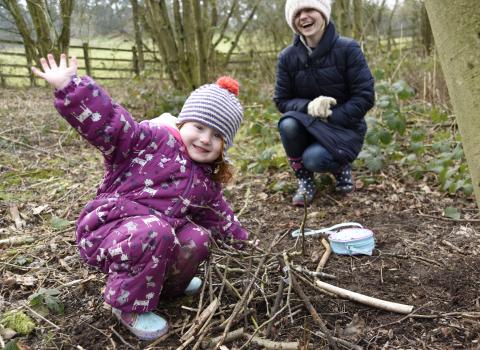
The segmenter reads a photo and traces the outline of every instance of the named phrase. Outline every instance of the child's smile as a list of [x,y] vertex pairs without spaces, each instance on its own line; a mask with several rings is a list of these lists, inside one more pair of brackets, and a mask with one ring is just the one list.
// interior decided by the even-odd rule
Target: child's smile
[[218,131],[199,122],[187,122],[180,127],[180,134],[183,142],[189,155],[192,160],[202,163],[212,163],[220,157],[223,147],[223,137]]

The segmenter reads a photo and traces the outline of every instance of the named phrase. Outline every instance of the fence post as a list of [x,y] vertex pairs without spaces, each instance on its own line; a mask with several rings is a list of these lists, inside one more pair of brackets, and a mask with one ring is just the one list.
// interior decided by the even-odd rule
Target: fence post
[[0,83],[2,88],[6,88],[6,80],[0,68]]
[[83,52],[85,64],[86,73],[88,76],[93,77],[91,73],[91,69],[89,56],[89,52],[88,43],[83,43]]
[[136,76],[138,76],[140,75],[140,71],[138,58],[136,46],[132,46],[133,64],[133,69],[135,73]]

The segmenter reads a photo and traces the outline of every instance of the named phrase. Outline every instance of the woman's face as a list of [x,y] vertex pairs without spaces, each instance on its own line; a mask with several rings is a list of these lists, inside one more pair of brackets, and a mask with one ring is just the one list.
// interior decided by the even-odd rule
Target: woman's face
[[200,163],[212,163],[219,158],[223,150],[223,138],[221,134],[214,129],[199,122],[193,121],[191,122],[187,122],[183,124],[179,131],[183,142],[190,157],[193,160]]
[[324,28],[325,24],[325,20],[322,14],[317,10],[309,8],[305,8],[300,10],[296,15],[294,20],[294,24],[299,33],[304,36],[308,43],[312,43],[316,44],[320,40],[323,33]]

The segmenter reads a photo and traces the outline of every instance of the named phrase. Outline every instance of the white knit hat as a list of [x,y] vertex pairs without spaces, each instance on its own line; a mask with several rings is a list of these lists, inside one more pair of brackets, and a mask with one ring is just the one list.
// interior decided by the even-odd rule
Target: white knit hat
[[324,16],[327,26],[330,19],[331,9],[330,0],[287,0],[285,6],[285,14],[286,20],[288,24],[292,29],[295,33],[300,34],[295,27],[294,20],[297,13],[302,9],[310,8],[319,11]]
[[233,145],[233,139],[240,126],[243,119],[243,109],[238,99],[239,83],[231,77],[220,77],[215,84],[207,84],[200,87],[191,93],[184,104],[178,117],[177,125],[189,121],[198,121],[211,127],[221,133],[225,141],[225,151]]

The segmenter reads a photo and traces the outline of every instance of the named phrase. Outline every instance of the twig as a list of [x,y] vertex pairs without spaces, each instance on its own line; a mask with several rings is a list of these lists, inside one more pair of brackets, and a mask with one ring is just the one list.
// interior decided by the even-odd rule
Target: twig
[[30,236],[16,236],[12,237],[3,239],[0,239],[0,246],[5,245],[12,245],[10,246],[17,245],[21,245],[35,242],[35,238]]
[[58,330],[62,329],[61,328],[52,322],[47,319],[43,316],[39,314],[28,306],[27,304],[22,305],[27,309],[37,317],[38,317],[52,326]]
[[[335,350],[337,349],[336,343],[333,339],[325,324],[320,317],[313,306],[301,287],[296,280],[295,276],[292,274],[290,274],[290,282],[296,294],[301,298],[312,317],[324,334],[325,334],[330,347]],[[282,268],[287,267],[288,269],[288,258],[285,252],[283,257],[278,257],[279,262]]]
[[322,272],[317,272],[311,271],[304,267],[300,266],[293,266],[292,264],[292,268],[296,271],[314,277],[320,277],[330,279],[336,279],[338,278],[334,275],[329,274]]
[[[363,347],[352,343],[346,340],[332,336],[333,339],[339,344],[349,349],[354,350],[363,350]],[[307,330],[311,333],[315,335],[324,339],[325,337],[325,335],[321,332],[319,331],[313,332],[309,330]]]
[[137,349],[129,343],[115,330],[113,326],[110,326],[111,331],[118,337],[121,342],[129,348],[132,349]]
[[220,304],[219,300],[216,297],[211,304],[200,314],[200,316],[195,319],[190,329],[182,336],[180,340],[184,342],[184,343],[194,336],[197,332],[202,326],[209,317],[214,314]]
[[[244,335],[244,329],[243,327],[236,330],[232,331],[228,333],[223,341],[225,343],[229,343],[236,340],[240,338]],[[209,340],[205,341],[202,342],[202,349],[206,349],[210,348],[214,346],[221,340],[222,336],[218,336],[220,337],[213,338]]]
[[325,251],[316,269],[316,272],[318,272],[322,271],[326,264],[331,254],[332,250],[330,245],[328,241],[324,238],[322,238],[321,241],[322,245],[325,247]]
[[418,216],[426,217],[435,219],[440,220],[458,222],[468,222],[466,223],[473,222],[480,222],[480,219],[455,219],[441,216],[437,216],[420,213],[417,213]]
[[275,300],[274,305],[271,312],[272,316],[271,320],[268,325],[267,329],[265,333],[265,337],[269,337],[277,311],[279,309],[283,294],[285,283],[283,279],[284,278],[280,278],[278,289]]
[[388,311],[400,313],[405,314],[411,313],[413,309],[413,306],[391,302],[371,297],[332,285],[316,279],[315,284],[322,289],[334,294],[340,297],[374,307]]
[[299,349],[299,343],[297,342],[276,342],[269,340],[260,338],[256,336],[252,336],[248,333],[244,333],[243,336],[247,339],[252,339],[251,341],[262,347],[266,349],[272,349],[291,350],[295,350]]
[[307,201],[306,194],[305,192],[303,196],[304,202],[304,214],[303,219],[300,226],[300,230],[302,239],[302,256],[306,257],[305,256],[305,226],[307,218]]
[[248,296],[253,285],[258,276],[258,275],[264,264],[267,256],[271,251],[273,247],[276,243],[278,235],[272,241],[268,249],[267,254],[262,257],[258,265],[253,278],[251,279],[249,284],[246,288],[242,296],[242,299],[239,301],[237,303],[229,318],[227,319],[225,328],[222,337],[215,347],[215,350],[219,348],[222,345],[227,333],[228,333],[231,326],[238,313],[239,313]]
[[248,186],[245,195],[245,201],[243,206],[236,216],[237,216],[238,219],[243,213],[248,206],[249,202],[251,189],[250,186]]
[[33,150],[39,152],[46,154],[50,156],[54,156],[60,158],[64,160],[67,160],[67,158],[55,153],[51,153],[38,147],[34,147],[20,141],[14,140],[11,139],[0,135],[0,138],[12,143],[17,144],[22,146]]

